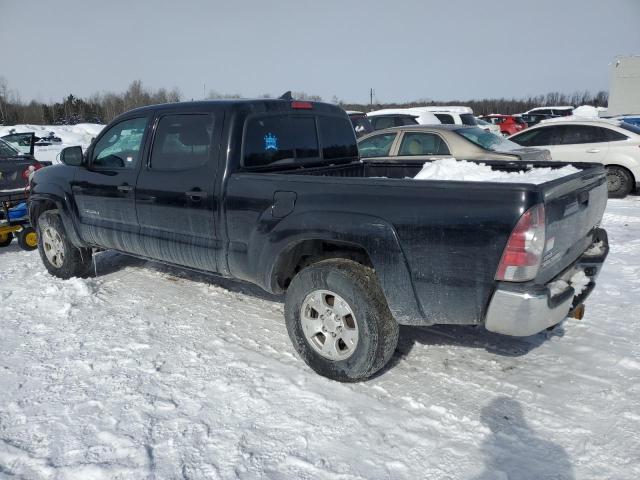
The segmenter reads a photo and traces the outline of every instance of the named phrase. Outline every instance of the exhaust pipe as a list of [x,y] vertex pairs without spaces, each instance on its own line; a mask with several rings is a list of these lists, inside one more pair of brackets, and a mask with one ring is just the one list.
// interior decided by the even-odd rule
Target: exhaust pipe
[[569,318],[572,318],[578,320],[582,320],[584,316],[585,312],[585,306],[584,304],[580,304],[574,308],[569,312]]

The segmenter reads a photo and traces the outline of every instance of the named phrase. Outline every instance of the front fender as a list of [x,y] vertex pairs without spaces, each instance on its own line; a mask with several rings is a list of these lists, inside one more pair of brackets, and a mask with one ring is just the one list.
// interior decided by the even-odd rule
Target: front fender
[[252,255],[258,264],[257,272],[264,272],[263,285],[272,292],[278,292],[276,269],[282,255],[286,255],[295,245],[308,240],[316,240],[342,243],[363,248],[367,253],[373,265],[393,316],[401,324],[425,325],[425,318],[417,300],[412,280],[411,272],[393,226],[381,219],[373,216],[359,214],[325,211],[316,211],[290,215],[278,223],[269,234],[267,241],[261,242],[263,247]]
[[79,248],[87,247],[86,243],[83,242],[79,234],[79,230],[74,218],[72,206],[72,198],[58,186],[54,184],[37,184],[37,190],[31,192],[28,203],[29,207],[29,216],[31,224],[36,226],[37,222],[37,218],[43,211],[43,203],[49,204],[55,204],[63,223],[67,235],[72,244]]

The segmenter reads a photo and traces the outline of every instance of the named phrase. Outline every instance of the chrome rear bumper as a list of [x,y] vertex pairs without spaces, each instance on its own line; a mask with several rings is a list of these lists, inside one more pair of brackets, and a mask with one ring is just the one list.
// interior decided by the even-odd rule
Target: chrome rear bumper
[[[575,295],[575,290],[570,285],[563,291],[553,296],[549,288],[552,282],[542,287],[533,285],[528,288],[522,285],[503,283],[497,288],[492,297],[485,318],[485,326],[489,331],[512,336],[527,336],[535,334],[557,324],[566,318],[572,309],[583,303],[595,286],[595,280],[609,251],[607,238],[605,230],[597,229],[594,242],[573,265],[554,280],[566,279],[579,269],[583,270],[590,280],[589,284],[580,295]],[[594,248],[597,242],[602,242],[599,249]]]

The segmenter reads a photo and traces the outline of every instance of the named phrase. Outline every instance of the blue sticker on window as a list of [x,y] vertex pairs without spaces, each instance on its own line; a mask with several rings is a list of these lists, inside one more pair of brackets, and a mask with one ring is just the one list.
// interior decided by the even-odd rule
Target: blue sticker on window
[[277,150],[278,148],[278,139],[275,135],[271,133],[267,133],[264,137],[264,149],[265,151],[270,150]]

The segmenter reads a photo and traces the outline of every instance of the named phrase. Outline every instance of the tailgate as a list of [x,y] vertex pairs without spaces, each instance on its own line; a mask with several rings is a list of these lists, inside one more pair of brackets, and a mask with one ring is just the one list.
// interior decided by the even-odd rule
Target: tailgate
[[576,261],[591,244],[594,227],[600,224],[606,206],[608,193],[604,166],[598,164],[584,166],[581,172],[546,183],[541,185],[544,198],[546,227],[545,248],[542,264],[536,279],[536,283],[547,283]]

